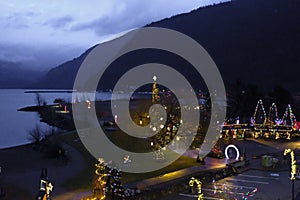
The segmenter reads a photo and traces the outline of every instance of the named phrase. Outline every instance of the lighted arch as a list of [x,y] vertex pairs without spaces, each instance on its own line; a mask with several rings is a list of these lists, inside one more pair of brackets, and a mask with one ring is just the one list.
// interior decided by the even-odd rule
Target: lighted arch
[[229,147],[230,148],[234,148],[236,151],[237,155],[235,159],[238,160],[240,156],[239,150],[238,149],[235,145],[231,144],[229,145],[225,148],[225,155],[227,159],[229,159],[228,152]]

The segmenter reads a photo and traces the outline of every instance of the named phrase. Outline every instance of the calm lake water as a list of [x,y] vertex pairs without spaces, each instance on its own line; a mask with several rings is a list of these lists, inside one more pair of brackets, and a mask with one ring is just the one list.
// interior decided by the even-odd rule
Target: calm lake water
[[[29,106],[36,105],[35,99],[37,94],[33,93],[25,93],[24,94],[25,90],[12,90],[0,89],[0,112],[1,110],[0,119],[0,149],[3,148],[25,144],[30,142],[27,138],[29,130],[33,129],[37,124],[44,130],[51,129],[47,124],[40,122],[40,118],[36,112],[22,112],[17,110],[23,107]],[[72,97],[72,93],[40,93],[40,95],[48,104],[52,104],[56,98],[63,98],[71,101]]]
[[[51,127],[44,123],[40,121],[38,113],[34,112],[26,112],[18,111],[18,109],[28,106],[36,105],[35,98],[36,100],[36,93],[32,92],[33,90],[29,93],[24,92],[29,90],[4,89],[0,89],[0,112],[1,110],[0,119],[0,149],[29,143],[30,142],[27,138],[28,136],[28,132],[34,128],[38,125],[44,130],[49,130]],[[44,92],[48,90],[43,90],[43,92],[38,93],[44,101],[51,105],[56,98],[62,98],[68,101],[68,102],[72,102],[72,93],[64,92],[54,92],[49,89],[48,92]],[[95,95],[92,93],[75,94],[75,99],[81,101],[85,101],[88,99],[92,100],[95,98],[97,100],[109,100],[111,97],[111,93],[106,93],[102,92]],[[116,96],[117,99],[129,98],[129,95],[121,94]],[[93,95],[97,97],[93,98]]]

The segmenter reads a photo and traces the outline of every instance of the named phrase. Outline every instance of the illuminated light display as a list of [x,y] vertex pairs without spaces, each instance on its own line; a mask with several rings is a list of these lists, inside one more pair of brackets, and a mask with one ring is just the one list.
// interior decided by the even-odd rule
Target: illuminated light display
[[192,194],[194,192],[193,189],[195,183],[197,184],[197,188],[198,198],[197,200],[204,200],[204,196],[202,192],[202,182],[197,179],[196,179],[193,177],[192,177],[189,182],[189,186],[190,186],[192,190]]
[[269,110],[268,121],[271,123],[275,122],[275,120],[278,120],[278,112],[277,107],[275,103],[272,103],[272,104]]
[[156,84],[157,76],[153,76],[153,81],[154,81],[152,89],[152,103],[157,103],[159,101],[159,97],[158,92],[159,94],[159,89],[157,87],[157,82]]
[[96,180],[95,184],[93,188],[92,195],[89,197],[83,198],[80,200],[102,200],[106,199],[106,195],[107,191],[106,185],[107,181],[106,180],[108,176],[108,175],[106,172],[106,164],[103,158],[99,158],[97,164],[95,164],[96,169],[95,170],[95,174],[98,176]]
[[288,153],[290,153],[291,159],[291,176],[290,178],[292,182],[292,200],[294,200],[294,186],[295,176],[297,173],[297,167],[295,158],[294,151],[290,149],[285,149],[284,154],[285,157]]
[[278,119],[278,117],[275,121],[276,125],[281,125],[283,123],[282,119]]
[[[258,123],[258,122],[257,118],[261,118],[262,119],[262,123],[265,124],[267,118],[265,110],[263,105],[263,101],[260,99],[257,104],[255,110],[253,117],[254,123]],[[263,114],[263,116],[257,116],[259,111],[259,107],[262,112]]]
[[276,140],[280,139],[280,136],[278,132],[276,132],[275,140],[276,138]]
[[297,172],[296,167],[296,162],[294,154],[294,151],[290,149],[285,149],[284,154],[285,157],[288,153],[290,153],[291,159],[291,178],[289,179],[294,180],[295,180],[295,176]]
[[90,100],[86,100],[88,110],[89,109],[91,109],[91,101]]
[[238,160],[240,156],[240,153],[237,147],[236,146],[231,144],[232,145],[228,145],[225,149],[225,155],[227,159],[229,159],[229,155],[228,154],[229,148],[231,148],[235,149],[237,155],[235,159]]
[[[241,196],[241,199],[246,200],[251,197],[254,197],[258,190],[256,187],[247,186],[233,185],[228,184],[224,183],[218,183],[214,180],[212,181],[213,187],[213,194],[217,196],[218,195],[223,194],[227,194],[230,199],[240,199]],[[242,189],[246,189],[250,191],[244,192],[238,192],[238,190],[244,190]]]
[[39,193],[36,199],[47,200],[51,200],[51,199],[50,195],[53,189],[53,185],[52,184],[48,179],[47,172],[47,168],[43,168],[41,173],[40,182],[40,186]]
[[[295,119],[295,115],[294,115],[290,104],[288,104],[288,105],[283,116],[282,120],[284,125],[288,125],[294,126],[294,122],[296,118]],[[290,125],[288,122],[289,119],[290,123]]]

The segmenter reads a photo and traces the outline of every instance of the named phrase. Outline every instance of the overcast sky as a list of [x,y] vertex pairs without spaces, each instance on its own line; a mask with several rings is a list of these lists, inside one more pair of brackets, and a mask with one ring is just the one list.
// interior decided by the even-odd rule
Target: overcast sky
[[208,4],[217,3],[225,0],[91,0],[87,1],[79,0],[64,0],[60,1],[56,0],[1,0],[0,5],[0,60],[19,62],[33,67],[37,69],[44,69],[54,67],[63,62],[78,56],[90,47],[98,43],[111,37],[115,34],[134,28],[141,27],[149,23],[178,14],[183,13]]

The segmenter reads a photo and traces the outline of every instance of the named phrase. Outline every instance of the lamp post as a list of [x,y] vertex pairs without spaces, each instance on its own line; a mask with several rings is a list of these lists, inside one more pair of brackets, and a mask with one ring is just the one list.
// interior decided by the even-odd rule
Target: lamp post
[[294,155],[294,151],[290,149],[285,149],[284,154],[285,157],[288,153],[290,153],[291,159],[291,178],[290,178],[292,182],[292,200],[294,200],[294,184],[296,172],[296,161]]

